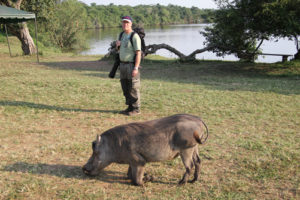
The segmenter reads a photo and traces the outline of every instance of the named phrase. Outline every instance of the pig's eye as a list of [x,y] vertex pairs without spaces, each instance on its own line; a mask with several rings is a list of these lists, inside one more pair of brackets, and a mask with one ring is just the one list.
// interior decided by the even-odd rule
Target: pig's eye
[[92,142],[92,149],[95,150],[96,144],[96,142]]

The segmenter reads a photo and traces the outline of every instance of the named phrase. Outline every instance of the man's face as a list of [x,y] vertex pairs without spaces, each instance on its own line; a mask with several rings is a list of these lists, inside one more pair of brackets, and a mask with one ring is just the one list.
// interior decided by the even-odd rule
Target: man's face
[[128,31],[130,31],[132,26],[132,23],[127,21],[122,21],[122,27],[125,32]]

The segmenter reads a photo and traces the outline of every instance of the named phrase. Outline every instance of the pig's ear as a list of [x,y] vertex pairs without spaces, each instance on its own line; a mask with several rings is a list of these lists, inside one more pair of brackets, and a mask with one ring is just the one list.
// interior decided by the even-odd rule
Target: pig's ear
[[100,143],[101,137],[100,135],[97,135],[96,140],[97,143]]

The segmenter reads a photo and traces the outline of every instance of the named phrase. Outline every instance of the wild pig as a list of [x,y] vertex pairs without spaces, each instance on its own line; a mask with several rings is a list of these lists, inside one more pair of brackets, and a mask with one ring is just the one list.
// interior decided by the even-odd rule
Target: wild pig
[[128,178],[132,180],[133,184],[138,185],[142,185],[147,178],[144,174],[144,167],[147,162],[157,162],[175,159],[179,154],[186,169],[182,179],[179,182],[179,184],[185,184],[188,180],[190,174],[193,167],[195,167],[194,178],[189,182],[194,182],[198,180],[200,165],[201,160],[200,160],[198,152],[198,144],[202,144],[208,139],[208,130],[206,125],[199,117],[186,114],[178,114],[167,117],[150,121],[133,123],[117,126],[104,132],[103,134],[97,135],[96,140],[92,142],[92,146],[93,152],[87,163],[82,168],[84,173],[88,175],[97,175],[103,169],[112,163],[129,164],[128,173],[127,172]]

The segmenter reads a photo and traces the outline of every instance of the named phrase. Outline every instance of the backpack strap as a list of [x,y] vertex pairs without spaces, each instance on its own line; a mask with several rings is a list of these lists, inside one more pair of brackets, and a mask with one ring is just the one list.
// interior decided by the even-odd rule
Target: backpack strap
[[133,44],[133,38],[134,34],[137,34],[135,33],[137,32],[133,31],[130,37],[130,41],[133,48],[134,47]]
[[[130,36],[130,41],[133,48],[133,38],[134,34],[139,34],[137,32],[133,31]],[[124,31],[120,33],[119,35],[119,39],[120,41],[123,35]],[[141,41],[142,49],[144,45],[145,46],[144,40],[142,38]],[[143,52],[143,49],[142,50]]]
[[[130,36],[130,41],[133,48],[133,37],[135,33],[136,35],[136,33],[134,30]],[[124,31],[122,31],[119,35],[119,41],[120,41],[124,33]]]
[[119,35],[119,41],[120,41],[123,35],[124,31],[122,31]]

